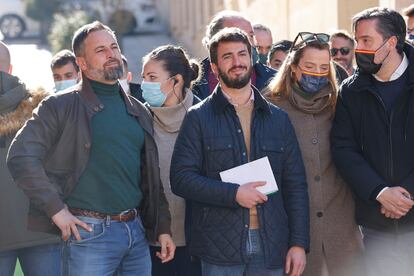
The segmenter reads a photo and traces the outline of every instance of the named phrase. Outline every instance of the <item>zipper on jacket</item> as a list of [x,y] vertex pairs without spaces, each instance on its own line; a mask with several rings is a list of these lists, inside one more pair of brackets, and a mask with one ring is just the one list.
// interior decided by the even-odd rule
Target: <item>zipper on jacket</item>
[[383,101],[379,95],[376,92],[369,89],[370,93],[374,95],[375,98],[379,101],[383,108],[383,110],[386,116],[388,128],[388,132],[389,152],[389,156],[390,158],[388,160],[388,173],[390,178],[393,179],[394,179],[393,172],[393,163],[392,144],[392,127],[391,125],[393,116],[393,112],[392,108],[391,111],[390,116],[388,116],[385,105]]
[[392,137],[392,126],[393,114],[393,110],[391,110],[391,112],[389,122],[389,140],[390,158],[390,175],[393,180],[394,178],[393,159],[393,154]]

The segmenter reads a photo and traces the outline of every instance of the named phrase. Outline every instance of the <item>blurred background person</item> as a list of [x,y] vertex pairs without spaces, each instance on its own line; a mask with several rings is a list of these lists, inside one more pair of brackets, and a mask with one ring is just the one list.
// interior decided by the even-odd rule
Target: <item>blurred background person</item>
[[268,54],[267,65],[277,71],[279,70],[283,62],[287,56],[292,45],[292,41],[286,40],[281,40],[272,45],[272,46]]
[[262,24],[254,24],[253,26],[255,41],[255,46],[258,53],[259,61],[263,64],[267,65],[267,62],[268,54],[271,48],[273,42],[271,30],[266,26]]
[[403,14],[406,18],[407,32],[407,39],[412,43],[414,43],[414,4],[411,5],[403,10]]
[[160,249],[159,244],[151,244],[150,248],[152,261],[152,276],[168,276],[172,275],[183,276],[194,276],[201,275],[201,267],[199,261],[190,257],[185,234],[186,207],[189,213],[190,205],[186,206],[185,200],[173,194],[170,185],[170,165],[175,142],[183,120],[189,108],[200,101],[191,91],[192,84],[200,78],[200,64],[188,56],[184,49],[178,46],[166,45],[155,49],[143,57],[143,68],[142,75],[143,81],[141,85],[143,97],[154,118],[154,137],[158,150],[161,179],[172,219],[171,226],[172,238],[177,247],[174,259],[167,263],[162,263],[158,256]]
[[[206,28],[206,35],[203,39],[203,44],[207,47],[210,39],[221,30],[227,27],[235,27],[240,29],[246,33],[252,46],[252,58],[253,68],[251,80],[253,86],[255,86],[259,91],[265,87],[273,76],[276,74],[276,71],[259,62],[258,61],[258,57],[254,43],[254,31],[250,21],[238,12],[229,10],[224,10],[214,15],[213,19],[209,23]],[[207,57],[202,62],[202,75],[200,81],[194,84],[193,92],[201,99],[204,99],[211,94],[219,82],[217,77],[211,69],[209,57]]]
[[119,80],[120,86],[122,87],[123,91],[127,93],[127,94],[131,94],[130,90],[130,86],[129,86],[132,79],[132,74],[128,69],[128,62],[125,56],[123,55],[121,55],[122,59],[123,73],[122,77]]
[[34,91],[28,91],[25,86],[18,77],[12,75],[12,67],[10,61],[10,55],[8,47],[4,43],[0,42],[0,187],[1,191],[0,196],[0,218],[2,222],[2,227],[0,227],[0,276],[10,276],[14,275],[16,261],[19,260],[23,273],[30,276],[60,275],[60,249],[58,236],[51,235],[27,230],[27,216],[29,209],[29,200],[13,181],[6,164],[6,158],[8,149],[12,140],[17,132],[31,116],[33,110],[43,98],[47,96],[46,92],[42,90]]
[[54,91],[58,92],[75,85],[80,81],[81,77],[78,65],[76,63],[76,58],[74,54],[69,50],[66,49],[59,52],[52,57],[51,65],[51,70],[52,70],[55,87]]
[[347,71],[348,75],[352,75],[355,71],[353,64],[354,64],[354,56],[355,42],[351,36],[347,31],[343,30],[339,30],[331,34],[330,39],[330,48],[332,59],[338,63]]
[[123,55],[122,56],[122,60],[123,66],[124,72],[123,70],[123,75],[119,80],[121,86],[124,91],[128,94],[129,94],[143,103],[145,102],[143,98],[142,97],[142,93],[141,89],[140,84],[132,82],[132,73],[133,72],[129,71],[128,62],[127,58]]
[[331,157],[329,137],[336,103],[338,86],[335,76],[335,71],[329,51],[329,35],[321,33],[316,34],[302,31],[295,39],[292,49],[277,75],[264,92],[270,101],[287,112],[296,132],[305,166],[310,202],[310,252],[307,257],[307,264],[303,275],[314,276],[327,275],[331,276],[356,275],[353,271],[356,266],[358,258],[362,248],[362,238],[354,217],[354,204],[351,191],[338,173]]

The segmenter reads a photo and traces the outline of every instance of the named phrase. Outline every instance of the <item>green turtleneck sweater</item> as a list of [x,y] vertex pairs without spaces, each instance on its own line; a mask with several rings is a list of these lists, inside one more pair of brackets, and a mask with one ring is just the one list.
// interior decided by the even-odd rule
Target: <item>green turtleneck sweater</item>
[[93,89],[104,108],[93,116],[91,126],[92,134],[91,149],[87,166],[74,190],[67,200],[67,205],[72,208],[79,208],[109,214],[117,214],[125,210],[139,206],[142,196],[140,185],[141,174],[140,170],[141,164],[140,155],[144,142],[144,132],[136,118],[128,114],[124,101],[120,93],[120,84],[109,85],[89,80]]

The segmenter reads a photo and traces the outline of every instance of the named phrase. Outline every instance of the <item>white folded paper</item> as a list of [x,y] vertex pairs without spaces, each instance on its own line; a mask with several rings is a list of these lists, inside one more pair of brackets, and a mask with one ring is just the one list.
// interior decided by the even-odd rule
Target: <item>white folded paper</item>
[[250,182],[265,181],[266,185],[258,187],[257,188],[260,192],[266,195],[277,192],[278,191],[278,187],[271,167],[267,156],[262,158],[261,158],[239,166],[220,172],[220,177],[223,182],[228,182],[235,183],[241,185],[246,184]]

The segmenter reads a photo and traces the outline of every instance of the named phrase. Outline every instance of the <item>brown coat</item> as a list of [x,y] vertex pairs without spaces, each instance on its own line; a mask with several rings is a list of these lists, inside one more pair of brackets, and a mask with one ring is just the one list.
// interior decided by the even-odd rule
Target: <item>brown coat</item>
[[[24,85],[18,82],[18,79],[9,75],[8,76],[3,74],[3,81],[0,85],[0,93],[2,97],[7,93],[13,93],[13,97],[17,94],[26,95],[22,100],[10,101],[11,106],[17,106],[13,111],[5,112],[0,112],[0,209],[0,218],[3,227],[0,227],[0,251],[12,250],[53,243],[59,243],[58,237],[44,233],[32,232],[27,229],[27,215],[29,207],[29,200],[19,188],[15,184],[7,168],[6,159],[8,148],[15,134],[31,116],[33,110],[39,103],[44,98],[48,95],[43,89],[27,92]],[[12,89],[3,90],[8,86],[12,87]],[[4,104],[3,98],[0,101],[0,105]]]
[[288,100],[283,100],[274,96],[268,96],[269,100],[287,112],[295,130],[300,147],[306,171],[310,204],[310,234],[311,240],[310,252],[307,257],[306,269],[303,275],[315,276],[322,275],[322,265],[324,254],[330,276],[355,275],[355,272],[351,272],[350,268],[356,265],[362,246],[361,234],[354,218],[354,203],[350,190],[337,171],[331,157],[329,136],[333,117],[333,109],[329,104],[333,92],[329,86],[310,99],[306,99],[294,91]]
[[[51,233],[59,233],[59,229],[51,223],[51,217],[64,207],[64,202],[76,186],[81,175],[86,167],[91,147],[91,123],[93,116],[104,108],[92,88],[88,79],[84,75],[82,82],[65,92],[53,94],[41,102],[33,115],[19,131],[11,144],[8,155],[7,164],[16,184],[23,189],[30,199],[28,226],[30,230]],[[142,174],[140,186],[143,196],[140,208],[140,213],[146,232],[148,240],[155,241],[160,234],[170,234],[170,223],[171,219],[166,198],[160,181],[158,155],[156,146],[153,136],[153,122],[149,111],[139,102],[122,91],[122,95],[128,114],[135,117],[144,130],[144,146],[141,153],[141,170]]]

